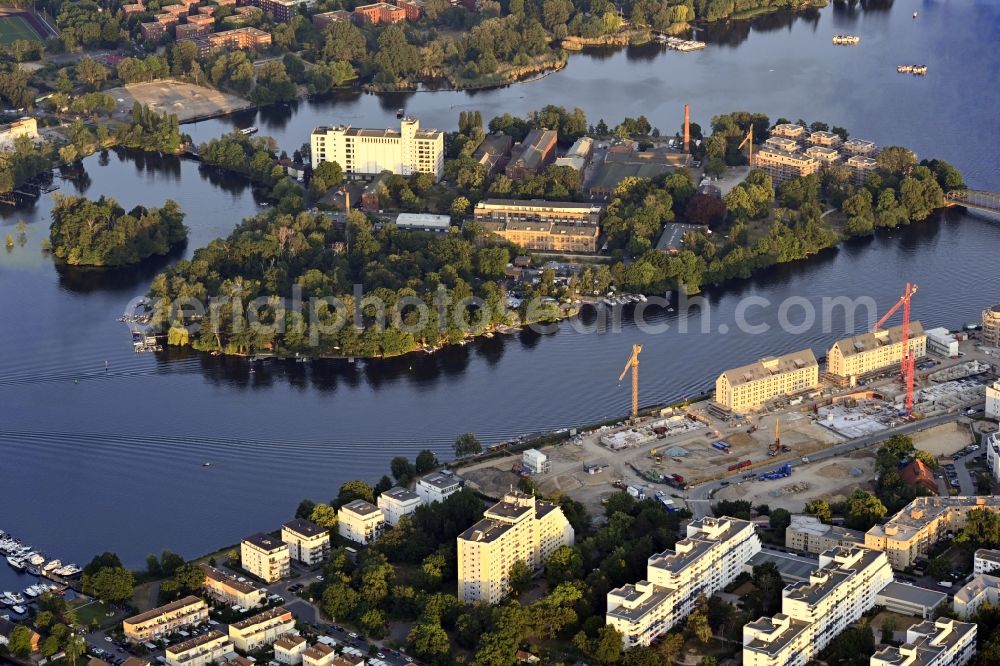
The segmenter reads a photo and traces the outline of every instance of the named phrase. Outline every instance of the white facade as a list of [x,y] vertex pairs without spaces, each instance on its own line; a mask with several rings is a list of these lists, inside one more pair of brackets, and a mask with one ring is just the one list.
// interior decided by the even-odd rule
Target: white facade
[[691,613],[700,595],[710,596],[730,583],[740,574],[747,561],[762,549],[753,523],[729,517],[713,518],[707,517],[691,522],[687,527],[687,537],[675,543],[675,549],[649,557],[647,565],[647,580],[612,590],[607,596],[606,624],[614,627],[622,634],[624,646],[629,648],[639,645],[649,645],[653,639],[665,633]]
[[419,130],[419,120],[407,118],[402,120],[400,130],[353,128],[348,125],[328,127],[319,127],[313,130],[310,141],[312,165],[314,169],[323,161],[336,161],[345,173],[376,174],[386,171],[405,176],[417,173],[429,173],[439,180],[444,174],[444,133],[434,130]]
[[528,449],[522,453],[522,464],[531,474],[538,474],[547,473],[551,467],[551,462],[547,455],[535,449]]
[[974,554],[974,573],[975,575],[1000,571],[1000,550],[996,549],[988,549],[982,548],[976,550]]
[[955,592],[953,602],[953,609],[960,618],[967,620],[973,617],[983,605],[997,606],[1000,601],[1000,577],[987,574],[980,574]]
[[831,640],[875,605],[877,594],[894,579],[886,554],[862,547],[838,547],[819,555],[819,568],[812,572],[808,581],[787,585],[782,592],[782,612],[772,617],[764,617],[744,625],[742,663],[746,666],[804,666],[829,644]]
[[986,407],[985,412],[987,417],[996,420],[1000,420],[1000,381],[996,381],[986,389]]
[[243,569],[264,581],[270,583],[275,582],[289,575],[290,571],[290,552],[288,546],[278,539],[262,533],[258,533],[246,538],[241,542],[241,565]]
[[388,524],[392,526],[397,525],[402,517],[413,513],[422,503],[421,498],[414,492],[408,489],[400,487],[394,487],[380,494],[377,500],[377,505],[382,511]]
[[361,499],[352,501],[340,508],[338,512],[338,534],[347,539],[365,545],[378,539],[381,535],[385,522],[385,518],[381,509],[366,501]]
[[418,480],[415,487],[417,493],[423,504],[428,505],[436,501],[442,502],[461,488],[461,478],[449,473],[440,472],[428,475]]
[[519,561],[524,562],[531,571],[538,570],[558,547],[574,545],[575,532],[560,508],[553,504],[519,492],[507,493],[502,501],[487,509],[482,520],[458,536],[458,598],[467,603],[479,601],[494,604],[502,600],[510,591],[509,576],[512,565]]
[[984,444],[986,447],[986,455],[987,467],[991,474],[995,480],[1000,480],[1000,433],[994,433],[984,438]]
[[235,649],[233,644],[227,636],[217,631],[212,631],[207,634],[167,648],[164,657],[166,666],[205,666],[212,663],[218,663],[228,655],[235,655]]
[[282,527],[282,541],[288,545],[291,558],[308,566],[314,566],[326,561],[329,557],[330,549],[330,536],[328,530],[310,521],[302,519],[296,519],[285,523]]
[[426,213],[401,213],[397,216],[395,224],[398,228],[406,230],[437,232],[447,232],[451,226],[451,217],[447,215],[438,215]]
[[958,340],[946,328],[940,327],[924,331],[927,337],[926,347],[928,352],[944,357],[958,356],[959,346]]
[[962,666],[970,661],[975,654],[977,625],[946,618],[935,620],[928,620],[912,626],[907,631],[905,643],[898,647],[886,647],[871,657],[870,666]]
[[287,634],[277,640],[274,644],[274,660],[282,664],[289,666],[295,666],[302,663],[302,654],[307,648],[307,641],[303,637],[296,634]]

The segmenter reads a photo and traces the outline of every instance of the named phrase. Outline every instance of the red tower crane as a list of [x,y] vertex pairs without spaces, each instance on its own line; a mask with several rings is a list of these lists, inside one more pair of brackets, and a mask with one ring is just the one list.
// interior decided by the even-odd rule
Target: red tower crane
[[902,334],[901,379],[906,391],[904,408],[907,419],[912,415],[915,360],[909,345],[910,305],[911,298],[917,291],[917,285],[907,283],[905,292],[899,300],[875,325],[872,329],[873,333],[879,329],[899,308],[903,308]]

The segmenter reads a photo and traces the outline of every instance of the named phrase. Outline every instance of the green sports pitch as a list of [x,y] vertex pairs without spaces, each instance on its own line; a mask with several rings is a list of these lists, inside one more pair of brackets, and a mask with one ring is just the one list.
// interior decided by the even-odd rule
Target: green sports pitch
[[23,40],[42,41],[40,37],[22,16],[16,15],[0,15],[0,45],[8,47],[16,40]]

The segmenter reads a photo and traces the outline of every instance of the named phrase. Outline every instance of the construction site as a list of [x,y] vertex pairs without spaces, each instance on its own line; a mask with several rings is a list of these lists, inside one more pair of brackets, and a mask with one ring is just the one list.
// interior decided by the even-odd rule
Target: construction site
[[[618,381],[631,374],[632,394],[630,419],[619,424],[582,432],[559,444],[542,449],[549,459],[548,472],[529,475],[543,494],[566,493],[600,514],[602,499],[622,489],[641,497],[675,498],[673,506],[682,506],[687,489],[709,480],[725,479],[729,483],[716,494],[717,498],[745,499],[799,511],[811,497],[841,498],[857,487],[867,487],[874,478],[874,451],[864,449],[810,464],[809,455],[840,443],[872,437],[904,424],[949,415],[961,416],[985,402],[985,387],[995,376],[995,369],[989,362],[993,352],[961,337],[956,355],[916,357],[904,352],[897,361],[846,384],[823,377],[809,396],[789,396],[746,414],[723,413],[709,400],[647,414],[639,413],[639,374],[641,345],[634,345]],[[471,486],[491,496],[499,496],[525,473],[518,463],[518,454],[514,453],[469,465],[461,471]],[[924,449],[945,457],[969,442],[968,427],[947,423],[913,436]],[[910,300],[917,288],[908,284],[903,297],[872,329],[876,332],[892,314],[903,309],[903,340],[908,338]],[[757,470],[765,465],[771,480],[762,480]]]
[[133,84],[110,89],[104,92],[118,102],[116,113],[124,120],[130,116],[133,104],[137,102],[157,112],[177,115],[179,123],[184,123],[230,113],[252,107],[252,103],[240,97],[201,86],[170,79],[165,79],[150,82]]

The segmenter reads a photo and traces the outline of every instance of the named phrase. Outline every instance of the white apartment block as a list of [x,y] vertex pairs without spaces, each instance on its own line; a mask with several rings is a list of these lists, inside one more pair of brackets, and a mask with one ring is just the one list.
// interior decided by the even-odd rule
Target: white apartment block
[[614,627],[622,634],[624,647],[647,646],[655,638],[667,632],[692,611],[700,595],[710,596],[730,583],[739,575],[747,561],[761,550],[761,544],[753,523],[729,517],[714,518],[706,517],[688,524],[686,538],[676,542],[674,550],[651,556],[647,564],[647,580],[613,590],[607,594],[606,624]]
[[461,478],[451,473],[437,472],[423,477],[417,481],[415,489],[423,504],[428,505],[436,501],[442,502],[461,488]]
[[396,486],[381,493],[377,499],[377,505],[382,511],[388,524],[395,527],[402,517],[414,513],[423,503],[420,497],[417,493],[406,488]]
[[535,449],[528,449],[522,453],[522,464],[531,474],[537,474],[548,473],[551,468],[551,463],[549,456]]
[[406,176],[417,173],[429,173],[439,180],[444,174],[444,133],[436,130],[421,130],[417,119],[406,118],[401,121],[400,130],[352,128],[348,125],[316,127],[311,134],[311,156],[313,169],[326,160],[337,162],[346,174],[378,174],[384,171]]
[[202,599],[194,596],[189,596],[153,609],[141,614],[123,620],[123,631],[127,639],[136,643],[146,642],[159,639],[178,630],[207,621],[209,617],[208,607]]
[[968,583],[955,592],[953,602],[953,609],[960,618],[967,620],[974,616],[985,603],[995,607],[1000,603],[1000,577],[987,574],[979,574]]
[[237,649],[246,652],[252,652],[270,645],[286,634],[294,633],[295,627],[295,619],[291,612],[282,607],[277,607],[229,625],[229,637]]
[[296,666],[302,663],[303,659],[302,654],[307,648],[307,640],[298,634],[286,634],[273,643],[274,656],[274,660],[279,663],[288,666]]
[[[860,377],[899,365],[903,353],[902,332],[902,325],[880,329],[837,341],[830,349],[827,356],[827,368],[829,373],[845,379],[853,386]],[[915,358],[921,358],[927,354],[927,338],[920,321],[911,321],[909,329],[908,348]]]
[[303,666],[331,666],[336,658],[336,652],[332,646],[322,643],[317,643],[302,652],[302,662]]
[[496,604],[510,592],[509,577],[511,566],[518,561],[523,561],[531,571],[538,570],[558,547],[574,545],[574,531],[560,508],[553,504],[519,492],[510,492],[501,501],[488,509],[481,520],[458,536],[458,597],[468,603],[479,601]]
[[985,412],[987,417],[996,420],[1000,420],[1000,381],[997,381],[986,388],[986,405]]
[[258,533],[241,540],[241,565],[244,570],[268,583],[272,583],[290,575],[290,552],[287,544],[275,538],[263,533]]
[[764,617],[744,625],[742,664],[746,666],[804,666],[829,644],[831,640],[875,605],[877,593],[894,580],[892,570],[884,553],[860,547],[838,547],[819,555],[819,567],[810,574],[810,580],[787,585],[782,592],[782,612],[772,617]]
[[791,516],[791,521],[785,532],[785,545],[791,549],[818,554],[839,546],[864,545],[865,532],[847,528],[825,524],[817,516],[806,514],[795,514]]
[[385,518],[381,509],[363,499],[358,499],[342,506],[338,512],[338,532],[342,537],[360,544],[366,545],[376,540],[381,536],[385,523]]
[[242,580],[207,564],[199,566],[205,575],[203,589],[208,596],[227,605],[237,605],[246,609],[252,609],[265,603],[267,595],[267,590],[246,579]]
[[291,558],[308,566],[315,566],[329,559],[330,549],[330,536],[328,530],[310,521],[302,519],[296,519],[283,524],[281,533],[283,542],[288,545]]
[[218,663],[228,656],[235,656],[234,646],[227,636],[218,631],[213,630],[204,635],[167,648],[164,656],[166,666],[206,666],[213,663]]
[[963,666],[969,662],[975,654],[977,629],[977,625],[946,618],[935,620],[928,620],[912,626],[908,629],[905,643],[898,647],[885,647],[870,658],[870,666]]
[[974,575],[997,572],[1000,570],[1000,550],[980,548],[975,551],[974,556]]
[[994,433],[984,437],[984,445],[986,448],[986,457],[987,467],[994,479],[1000,481],[1000,433]]

